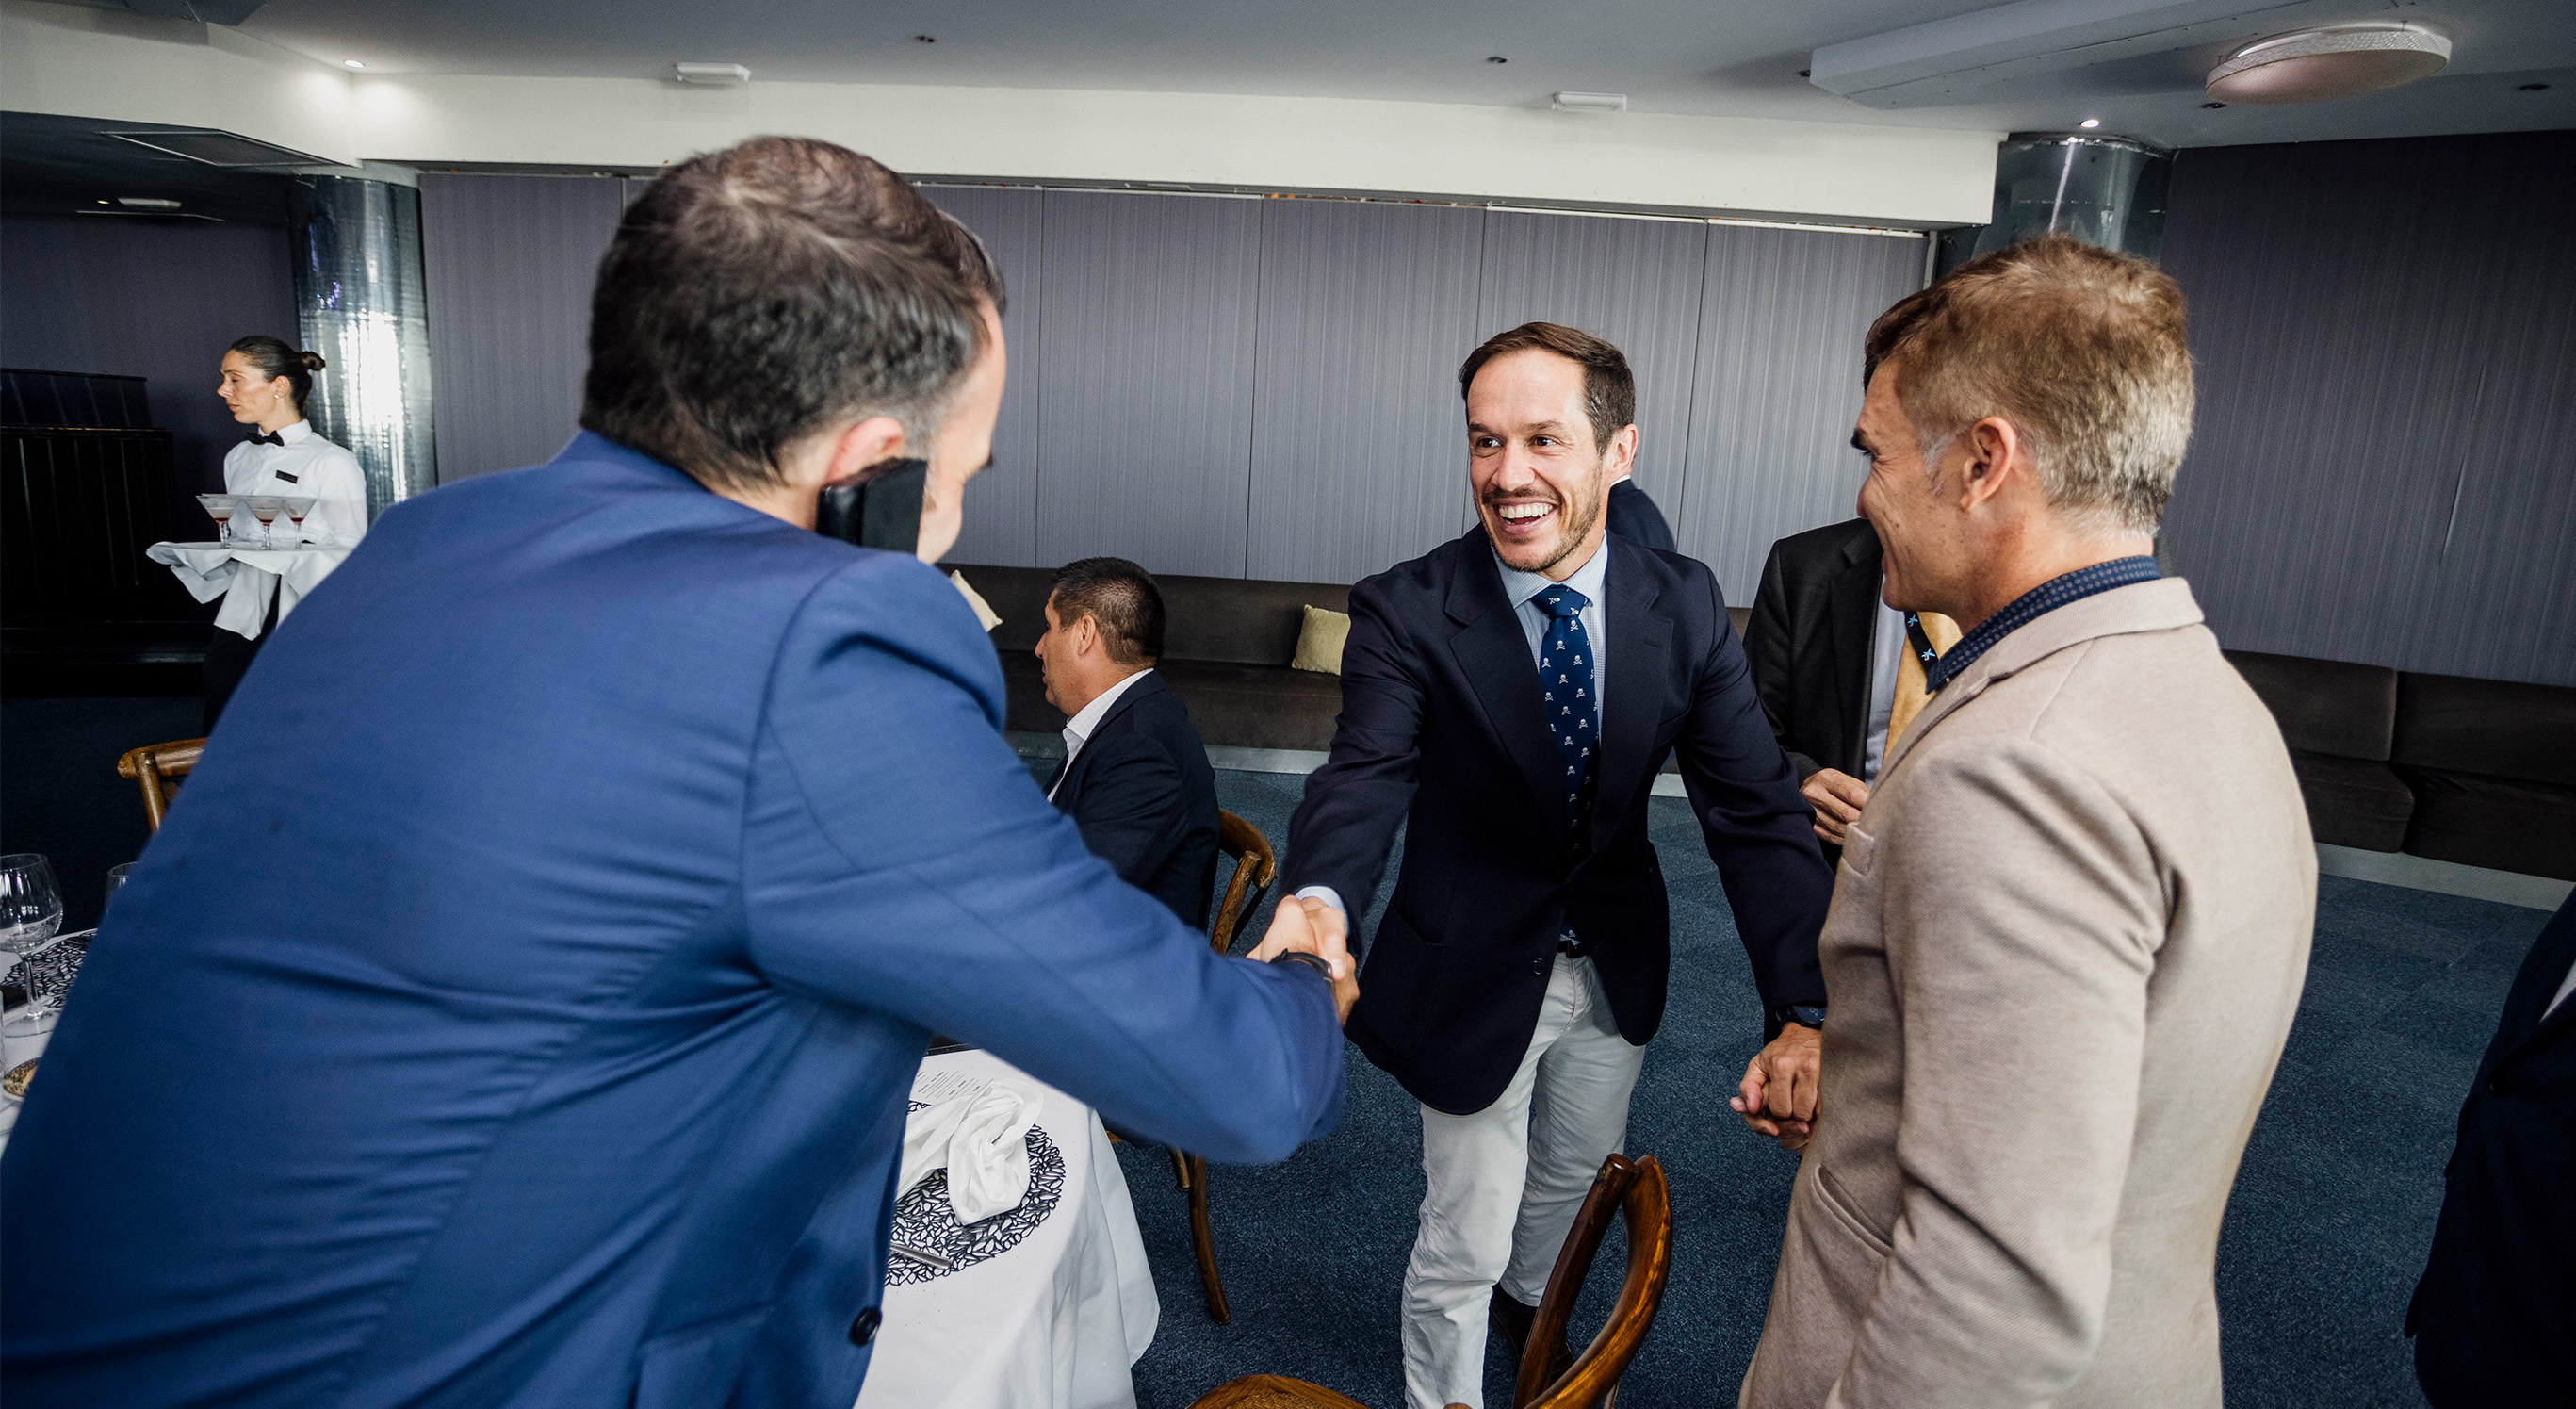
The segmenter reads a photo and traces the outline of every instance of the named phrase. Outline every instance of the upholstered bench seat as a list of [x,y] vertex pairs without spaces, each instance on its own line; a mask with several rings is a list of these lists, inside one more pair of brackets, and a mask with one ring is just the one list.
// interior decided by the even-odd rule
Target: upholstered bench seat
[[2404,846],[2417,798],[2387,763],[2292,749],[2291,760],[2308,807],[2315,842],[2393,853]]

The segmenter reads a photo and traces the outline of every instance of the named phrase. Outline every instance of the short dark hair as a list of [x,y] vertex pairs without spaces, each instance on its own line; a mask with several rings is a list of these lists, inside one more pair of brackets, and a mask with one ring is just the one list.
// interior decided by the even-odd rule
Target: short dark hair
[[772,136],[693,158],[660,177],[626,213],[600,265],[593,304],[581,426],[682,469],[714,488],[778,484],[781,449],[850,415],[890,415],[925,442],[950,392],[983,349],[980,303],[1003,304],[1003,285],[979,241],[881,163],[828,142]]
[[1593,427],[1597,450],[1605,448],[1613,436],[1635,420],[1635,381],[1623,353],[1612,343],[1580,330],[1549,322],[1529,322],[1494,336],[1470,353],[1460,369],[1459,382],[1463,401],[1479,369],[1496,357],[1521,350],[1540,349],[1568,358],[1584,368],[1584,410]]
[[299,409],[311,392],[313,373],[328,366],[321,354],[297,350],[284,341],[272,336],[255,334],[240,338],[229,347],[228,352],[240,355],[268,382],[282,376],[289,380],[291,393]]
[[1068,625],[1088,614],[1095,622],[1111,659],[1120,665],[1149,666],[1164,653],[1165,608],[1153,578],[1136,563],[1117,557],[1091,557],[1068,563],[1056,572],[1049,598],[1059,620]]

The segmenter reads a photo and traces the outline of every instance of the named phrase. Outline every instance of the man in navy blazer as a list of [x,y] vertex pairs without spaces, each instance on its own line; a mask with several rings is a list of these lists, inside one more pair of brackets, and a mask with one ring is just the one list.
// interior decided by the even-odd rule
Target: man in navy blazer
[[1763,716],[1713,574],[1700,562],[1604,532],[1605,491],[1635,453],[1634,381],[1618,348],[1572,328],[1533,323],[1489,339],[1463,366],[1471,490],[1483,521],[1460,539],[1354,586],[1336,739],[1292,823],[1285,883],[1292,896],[1363,908],[1376,891],[1399,824],[1406,826],[1402,872],[1366,953],[1364,992],[1346,1028],[1355,1043],[1421,1102],[1428,1191],[1405,1285],[1403,1334],[1408,1400],[1417,1409],[1480,1403],[1488,1316],[1510,1341],[1522,1339],[1570,1223],[1604,1157],[1622,1146],[1630,1093],[1664,1008],[1669,960],[1667,891],[1647,829],[1652,776],[1671,752],[1721,877],[1777,1040],[1767,1052],[1779,1116],[1811,1116],[1823,988],[1815,942],[1832,889],[1792,774]]
[[[677,167],[627,213],[599,275],[582,433],[549,465],[469,480],[394,507],[256,661],[181,797],[107,918],[0,1168],[5,1379],[12,1408],[165,1404],[847,1409],[869,1364],[909,1085],[933,1028],[976,1042],[1129,1128],[1225,1159],[1276,1160],[1334,1123],[1340,1098],[1337,991],[1309,970],[1228,960],[1088,853],[1003,741],[999,664],[960,595],[925,563],[812,534],[817,488],[906,453],[930,460],[920,546],[933,557],[955,539],[962,484],[986,459],[1003,377],[998,284],[975,242],[880,165],[824,143],[767,137]],[[1270,940],[1346,970],[1333,925],[1298,912]]]
[[2436,1409],[2562,1401],[2576,1381],[2576,896],[2571,896],[2541,930],[2510,988],[2495,1036],[2481,1061],[2460,1115],[2455,1150],[2445,1172],[2446,1190],[2426,1267],[2406,1316],[2419,1382]]
[[1069,716],[1063,734],[1068,752],[1048,786],[1051,801],[1074,819],[1090,849],[1131,884],[1161,900],[1182,922],[1207,930],[1219,850],[1220,810],[1206,749],[1184,702],[1166,688],[1153,666],[1163,652],[1165,613],[1159,590],[1144,569],[1122,558],[1081,559],[1059,569],[1044,607],[1047,629],[1037,644],[1048,702]]

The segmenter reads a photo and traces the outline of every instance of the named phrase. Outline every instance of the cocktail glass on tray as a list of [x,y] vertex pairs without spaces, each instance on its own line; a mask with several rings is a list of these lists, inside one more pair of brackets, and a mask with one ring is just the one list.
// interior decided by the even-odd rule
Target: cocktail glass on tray
[[246,503],[262,526],[261,548],[274,548],[273,522],[285,508],[285,499],[278,496],[251,496]]
[[231,542],[230,522],[243,506],[240,496],[225,494],[200,494],[195,497],[218,526],[218,542],[227,545]]
[[301,525],[317,501],[313,496],[288,496],[283,499],[285,513],[289,518],[294,529],[294,542],[289,546],[297,546],[304,542]]

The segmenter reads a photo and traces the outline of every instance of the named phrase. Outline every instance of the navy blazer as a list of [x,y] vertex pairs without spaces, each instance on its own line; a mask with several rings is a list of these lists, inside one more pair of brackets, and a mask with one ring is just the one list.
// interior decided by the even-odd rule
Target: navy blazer
[[1151,1138],[1227,1160],[1275,1160],[1332,1125],[1340,1101],[1339,1030],[1318,977],[1226,958],[1091,855],[1002,739],[1003,684],[994,653],[957,591],[921,562],[824,539],[706,491],[677,471],[585,433],[546,467],[470,479],[394,507],[265,647],[101,931],[0,1169],[0,1305],[10,1406],[241,1406],[848,1407],[870,1357],[908,1089],[932,1029],[967,1038]]
[[2429,1400],[2440,1408],[2562,1402],[2576,1380],[2576,996],[2542,1016],[2576,961],[2576,896],[2571,896],[2541,932],[2518,973],[2458,1120],[2458,1136],[2428,1263],[2406,1318],[2406,1331],[2416,1337],[2417,1376]]
[[1611,487],[1606,496],[1607,531],[1647,547],[1666,552],[1677,551],[1676,539],[1668,523],[1653,500],[1631,480],[1622,480]]
[[1167,689],[1159,673],[1149,673],[1125,690],[1051,785],[1055,806],[1072,816],[1091,851],[1109,863],[1122,879],[1162,901],[1181,921],[1206,931],[1218,863],[1219,813],[1212,768],[1185,703]]
[[1677,752],[1690,803],[1722,878],[1766,1008],[1825,1001],[1816,944],[1832,887],[1794,779],[1760,708],[1712,572],[1698,561],[1606,536],[1607,679],[1591,850],[1579,850],[1568,817],[1532,654],[1481,526],[1431,553],[1355,585],[1343,671],[1343,707],[1328,762],[1312,776],[1291,828],[1284,894],[1320,883],[1363,910],[1376,890],[1400,822],[1407,826],[1399,881],[1365,955],[1360,997],[1345,1029],[1367,1055],[1433,1109],[1462,1114],[1489,1106],[1510,1080],[1534,1031],[1559,935],[1569,923],[1591,948],[1621,1034],[1642,1045],[1660,1025],[1669,966],[1668,899],[1646,822],[1653,775],[1668,752]]

